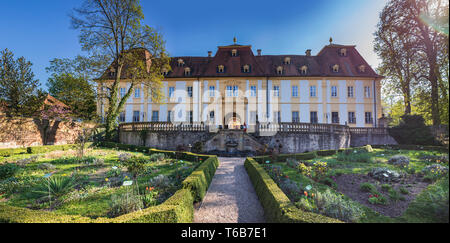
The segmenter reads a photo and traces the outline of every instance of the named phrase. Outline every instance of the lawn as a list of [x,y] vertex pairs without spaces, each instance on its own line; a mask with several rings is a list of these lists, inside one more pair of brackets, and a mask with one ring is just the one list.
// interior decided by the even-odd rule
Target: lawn
[[[75,150],[55,151],[43,154],[15,154],[9,157],[0,157],[0,204],[54,212],[58,214],[79,215],[92,218],[105,217],[114,217],[151,206],[159,205],[181,188],[181,183],[199,164],[195,162],[179,160],[165,157],[164,154],[154,154],[150,155],[139,152],[132,152],[101,148],[89,148],[81,158]],[[43,176],[52,174],[48,179]],[[49,196],[49,185],[52,191]],[[132,183],[128,187],[125,182]]]
[[364,149],[356,149],[342,151],[330,156],[324,156],[302,161],[288,158],[285,162],[268,161],[262,165],[268,173],[293,203],[302,210],[314,212],[349,222],[448,222],[448,154],[434,151],[375,149],[368,151]]

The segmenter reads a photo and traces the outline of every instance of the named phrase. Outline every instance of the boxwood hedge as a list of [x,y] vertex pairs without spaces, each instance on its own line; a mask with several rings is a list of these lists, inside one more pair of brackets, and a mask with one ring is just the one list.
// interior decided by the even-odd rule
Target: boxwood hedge
[[189,176],[183,181],[183,188],[187,189],[191,191],[194,197],[194,201],[197,202],[201,201],[206,194],[208,188],[211,182],[216,170],[219,165],[219,161],[218,161],[217,157],[210,157],[204,162]]
[[244,165],[251,180],[264,210],[266,219],[268,222],[277,223],[342,223],[342,221],[324,216],[323,215],[302,211],[295,206],[266,172],[253,158],[247,158]]

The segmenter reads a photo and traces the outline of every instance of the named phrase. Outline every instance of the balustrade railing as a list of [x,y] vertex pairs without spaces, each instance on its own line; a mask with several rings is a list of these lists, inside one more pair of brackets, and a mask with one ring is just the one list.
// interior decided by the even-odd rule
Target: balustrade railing
[[174,131],[206,131],[206,126],[202,123],[182,123],[160,122],[139,122],[137,123],[123,123],[119,125],[119,130],[122,131],[165,131],[169,132]]

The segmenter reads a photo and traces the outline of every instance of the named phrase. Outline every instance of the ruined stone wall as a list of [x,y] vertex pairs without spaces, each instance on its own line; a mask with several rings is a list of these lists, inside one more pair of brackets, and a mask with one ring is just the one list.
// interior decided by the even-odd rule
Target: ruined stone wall
[[136,145],[140,146],[144,145],[148,147],[167,150],[176,150],[178,146],[188,146],[190,143],[192,146],[197,142],[203,142],[209,139],[213,134],[203,131],[190,132],[186,131],[176,131],[146,132],[120,131],[119,136],[120,142],[124,144]]
[[[72,122],[49,120],[44,120],[28,118],[14,118],[0,117],[0,148],[11,148],[46,145],[50,145],[73,144],[82,128],[82,124],[77,122]],[[91,124],[87,126],[94,126]]]

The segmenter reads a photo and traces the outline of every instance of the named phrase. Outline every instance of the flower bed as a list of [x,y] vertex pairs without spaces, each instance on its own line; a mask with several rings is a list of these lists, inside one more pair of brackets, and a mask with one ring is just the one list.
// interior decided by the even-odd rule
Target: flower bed
[[[159,153],[125,152],[108,149],[94,149],[88,153],[86,159],[79,160],[71,157],[62,159],[52,159],[51,152],[43,157],[27,163],[24,168],[19,168],[19,172],[13,171],[13,176],[9,176],[0,182],[0,187],[2,202],[0,202],[0,221],[7,222],[192,222],[193,216],[193,202],[201,200],[206,191],[218,165],[217,156],[203,156],[190,153],[182,158],[194,158],[195,162],[171,158],[165,155],[171,153],[176,156],[181,154],[169,151],[165,154]],[[51,185],[52,191],[49,198],[41,197],[36,201],[32,194],[40,191],[38,185],[45,179],[40,179],[44,174],[56,169],[48,181]],[[59,190],[58,187],[66,188],[65,184],[70,184],[73,180],[78,182],[64,190]],[[132,186],[122,186],[123,181],[132,181]],[[132,152],[143,148],[126,147]],[[4,170],[9,173],[10,169]],[[26,185],[29,181],[31,185]],[[55,183],[55,192],[53,189]]]

